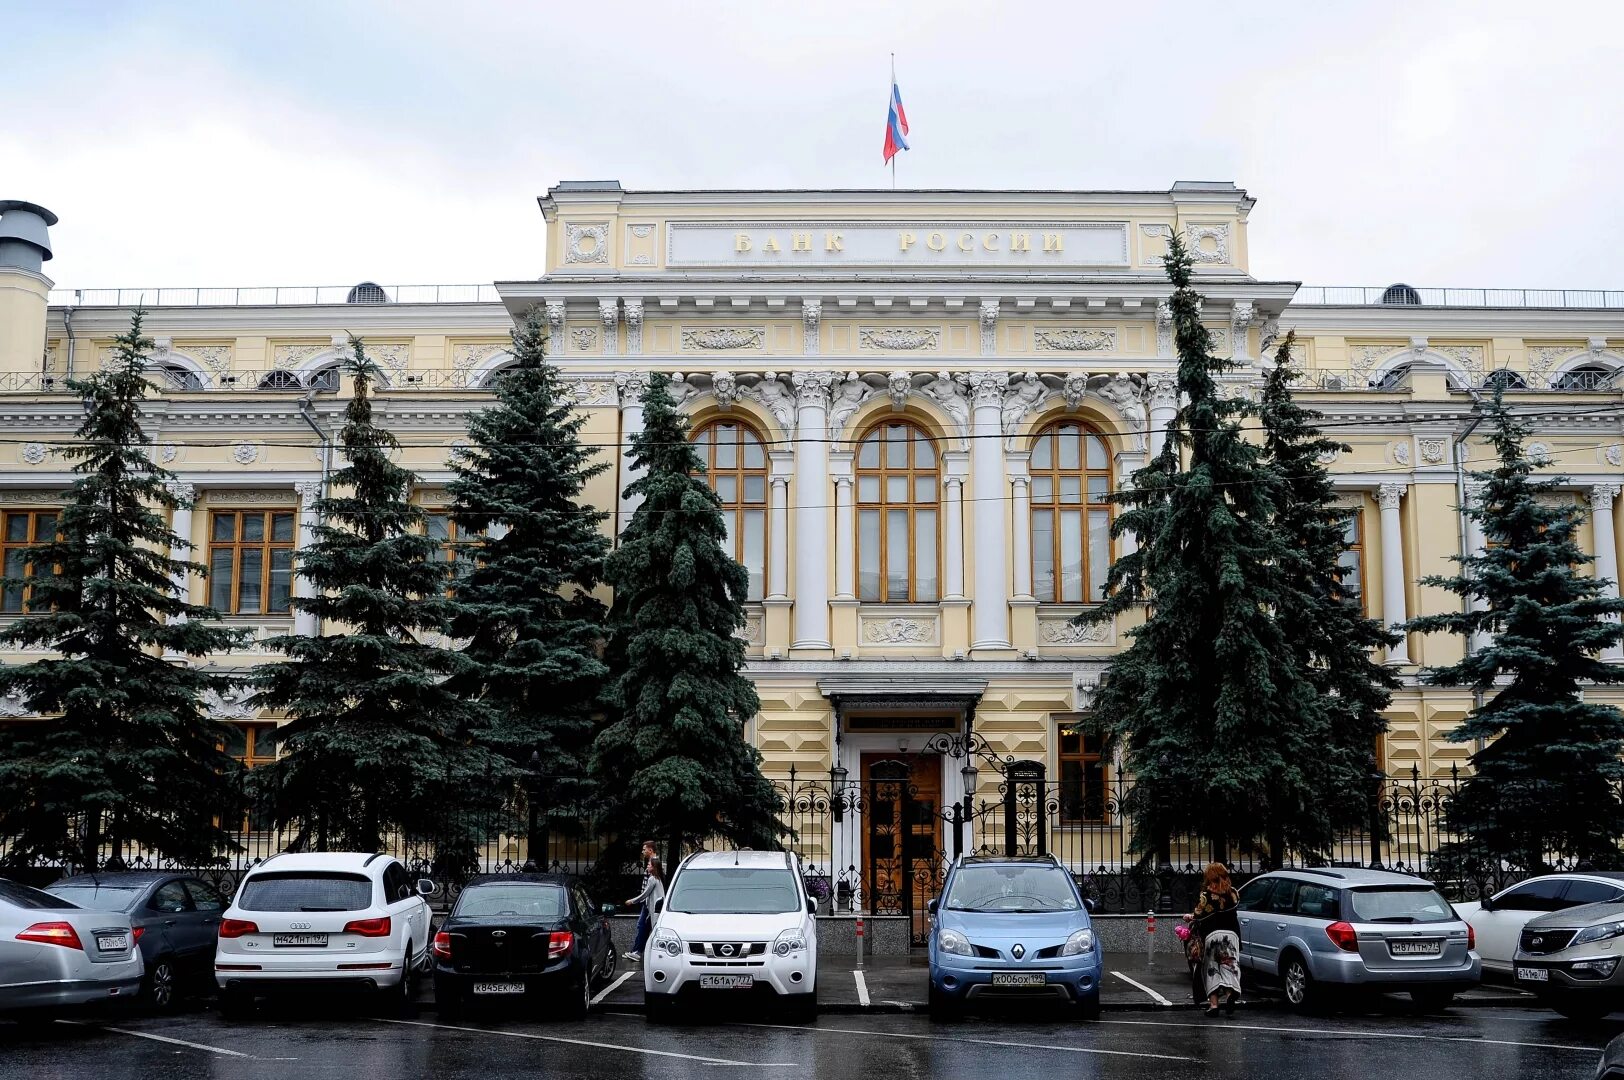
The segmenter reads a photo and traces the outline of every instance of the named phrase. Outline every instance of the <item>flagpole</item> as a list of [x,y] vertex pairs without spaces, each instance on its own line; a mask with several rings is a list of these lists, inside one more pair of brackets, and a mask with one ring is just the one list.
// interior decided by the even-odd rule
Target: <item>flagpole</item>
[[[895,54],[890,52],[891,68],[891,84],[888,88],[888,102],[895,91],[896,80],[895,75]],[[896,190],[896,161],[900,154],[893,154],[891,161],[892,183],[893,192]]]

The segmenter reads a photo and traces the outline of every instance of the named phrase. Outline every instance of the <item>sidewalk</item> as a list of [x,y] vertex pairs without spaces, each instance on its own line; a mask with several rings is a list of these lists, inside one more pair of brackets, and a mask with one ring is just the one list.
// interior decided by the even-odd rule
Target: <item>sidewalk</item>
[[[871,958],[860,966],[850,957],[821,957],[818,970],[819,1012],[825,1015],[923,1011],[927,1005],[928,961],[923,950],[908,957]],[[1164,954],[1146,955],[1107,952],[1101,992],[1101,1010],[1111,1012],[1153,1011],[1194,1008],[1187,968],[1180,956]],[[599,1007],[619,1011],[642,1011],[641,966],[622,961],[614,987],[600,996]],[[1509,987],[1487,985],[1457,997],[1459,1007],[1534,1005],[1536,999]],[[1248,987],[1248,1001],[1261,1008],[1285,1008],[1284,1003],[1272,988]]]

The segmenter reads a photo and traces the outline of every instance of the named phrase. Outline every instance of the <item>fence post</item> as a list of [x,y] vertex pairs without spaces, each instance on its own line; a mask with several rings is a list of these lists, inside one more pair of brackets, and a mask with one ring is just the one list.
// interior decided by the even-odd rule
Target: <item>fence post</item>
[[969,814],[970,804],[970,797],[967,793],[962,801],[953,804],[952,811],[953,841],[953,855],[956,860],[963,855],[965,821]]
[[1370,841],[1370,868],[1377,869],[1382,867],[1381,850],[1381,839],[1383,831],[1383,824],[1381,808],[1386,775],[1378,772],[1371,802],[1369,823]]

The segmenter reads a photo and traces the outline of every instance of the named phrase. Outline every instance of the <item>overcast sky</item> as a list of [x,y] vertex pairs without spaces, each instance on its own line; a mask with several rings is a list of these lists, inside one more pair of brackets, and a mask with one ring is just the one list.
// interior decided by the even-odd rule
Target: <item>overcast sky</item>
[[485,282],[540,274],[542,220],[534,198],[559,179],[617,179],[628,188],[889,186],[880,158],[892,50],[914,143],[899,165],[901,187],[1166,189],[1176,179],[1233,179],[1259,200],[1251,219],[1252,272],[1313,283],[1620,288],[1624,2],[1229,2],[1071,1],[1031,4],[929,0],[837,3],[445,2],[193,3],[0,0],[0,197],[36,200],[60,214],[49,273],[62,287]]

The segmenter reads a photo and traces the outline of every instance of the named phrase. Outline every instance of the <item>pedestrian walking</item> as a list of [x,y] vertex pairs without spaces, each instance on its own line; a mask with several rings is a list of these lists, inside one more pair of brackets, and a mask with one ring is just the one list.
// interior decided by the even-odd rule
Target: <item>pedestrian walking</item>
[[1202,890],[1194,911],[1184,917],[1192,928],[1193,958],[1197,960],[1201,982],[1208,1004],[1207,1017],[1217,1016],[1221,1004],[1230,1013],[1241,1001],[1241,986],[1239,965],[1239,928],[1237,915],[1238,895],[1232,884],[1228,870],[1223,864],[1214,862],[1208,865],[1204,873]]
[[642,958],[642,952],[652,931],[655,904],[662,900],[665,894],[664,873],[653,841],[645,841],[641,850],[641,858],[644,868],[644,875],[641,892],[626,903],[627,908],[641,906],[636,934],[632,949],[624,954],[626,960],[639,963]]

